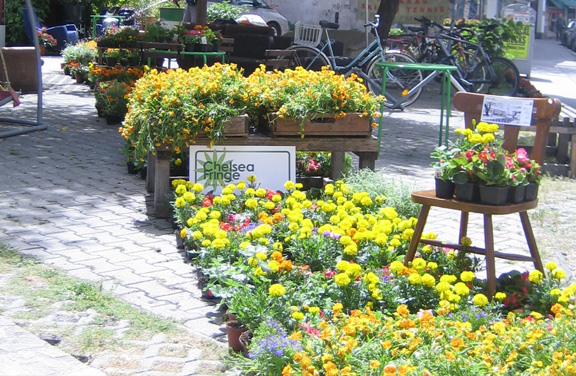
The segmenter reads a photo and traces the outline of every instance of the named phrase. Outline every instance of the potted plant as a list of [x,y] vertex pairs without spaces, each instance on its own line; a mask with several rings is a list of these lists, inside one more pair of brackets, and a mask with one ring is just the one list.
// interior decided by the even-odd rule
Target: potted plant
[[46,27],[42,27],[42,29],[37,31],[38,38],[39,42],[40,52],[42,56],[46,54],[46,48],[51,47],[56,47],[57,43],[57,40],[51,35],[47,33],[47,31]]
[[511,169],[514,166],[511,157],[498,145],[487,145],[477,156],[480,163],[476,164],[476,169],[475,173],[480,181],[480,199],[481,203],[493,205],[501,205],[507,202],[508,196],[508,192],[512,179]]
[[107,49],[103,56],[106,61],[106,64],[111,67],[113,67],[119,62],[122,55],[122,53],[120,49],[114,48],[109,48],[111,49]]
[[127,97],[132,90],[131,86],[127,83],[115,80],[102,82],[95,87],[95,96],[97,104],[101,109],[102,113],[106,118],[107,123],[112,124],[116,124],[122,121],[127,112]]
[[345,77],[327,69],[320,71],[308,71],[299,66],[294,70],[288,69],[282,72],[276,71],[267,74],[264,68],[258,68],[248,79],[249,91],[266,91],[266,95],[250,96],[250,105],[254,114],[268,116],[270,131],[276,135],[298,135],[302,136],[306,134],[336,136],[370,136],[372,128],[379,126],[374,120],[380,116],[379,110],[382,97],[375,97],[369,93],[355,74]]

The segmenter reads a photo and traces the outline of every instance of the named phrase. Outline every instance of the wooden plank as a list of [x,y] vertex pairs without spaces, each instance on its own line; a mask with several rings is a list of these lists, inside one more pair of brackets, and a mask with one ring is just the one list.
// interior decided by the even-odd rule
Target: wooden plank
[[[558,163],[565,163],[569,160],[568,156],[569,148],[570,134],[562,132],[558,132],[558,141],[557,145],[558,147],[556,155],[556,159]],[[563,119],[563,124],[565,128],[569,128],[570,122],[568,118]]]
[[270,118],[270,127],[273,137],[284,136],[300,136],[304,135],[304,137],[313,136],[331,137],[336,136],[361,137],[370,137],[372,133],[371,122],[367,117],[361,117],[361,114],[355,113],[348,113],[345,117],[337,118],[332,114],[322,114],[304,121],[303,123],[299,120],[285,118],[281,119],[271,115]]

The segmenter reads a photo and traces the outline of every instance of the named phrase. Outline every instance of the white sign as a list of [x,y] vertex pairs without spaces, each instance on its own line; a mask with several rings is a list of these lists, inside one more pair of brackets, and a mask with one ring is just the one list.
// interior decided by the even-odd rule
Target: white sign
[[498,97],[484,96],[483,108],[480,120],[490,123],[496,123],[506,125],[530,126],[531,124],[533,109],[533,101],[521,100],[504,97]]
[[295,146],[213,146],[209,148],[205,146],[190,145],[190,181],[203,184],[206,192],[211,191],[215,194],[221,193],[222,188],[229,184],[235,184],[241,181],[247,182],[248,175],[254,175],[260,187],[275,190],[284,190],[284,183],[289,180],[296,182],[296,151]]

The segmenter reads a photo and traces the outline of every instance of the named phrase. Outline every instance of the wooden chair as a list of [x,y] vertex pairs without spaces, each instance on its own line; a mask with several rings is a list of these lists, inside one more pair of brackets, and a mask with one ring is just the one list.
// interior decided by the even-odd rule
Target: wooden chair
[[[492,297],[496,291],[496,280],[495,257],[519,261],[532,261],[536,269],[543,271],[543,267],[527,212],[537,206],[537,200],[499,206],[495,206],[464,202],[453,199],[443,199],[435,196],[435,190],[413,192],[411,196],[413,202],[423,205],[404,262],[405,266],[413,260],[419,243],[462,250],[464,246],[460,244],[449,244],[436,240],[420,239],[431,207],[438,207],[460,211],[460,218],[459,241],[467,235],[469,213],[479,213],[483,215],[484,221],[484,232],[485,248],[465,246],[467,252],[484,255],[486,260],[487,282],[487,296]],[[510,214],[519,213],[526,240],[530,251],[530,256],[495,251],[494,246],[492,216]],[[532,123],[536,125],[536,133],[531,158],[541,165],[544,158],[547,139],[552,121],[557,117],[560,111],[561,105],[559,99],[538,98],[514,98],[533,102]],[[473,128],[472,120],[480,120],[485,95],[473,93],[460,92],[455,95],[453,103],[456,109],[464,112],[466,127]],[[505,125],[504,130],[504,148],[510,151],[514,151],[517,145],[518,134],[521,127]]]

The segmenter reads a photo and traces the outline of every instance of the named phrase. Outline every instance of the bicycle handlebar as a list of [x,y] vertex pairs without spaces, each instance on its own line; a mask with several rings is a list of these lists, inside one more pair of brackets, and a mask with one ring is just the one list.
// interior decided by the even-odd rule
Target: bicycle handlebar
[[373,17],[375,17],[375,21],[364,24],[364,27],[371,27],[375,29],[377,29],[379,25],[379,23],[380,15],[377,14]]

